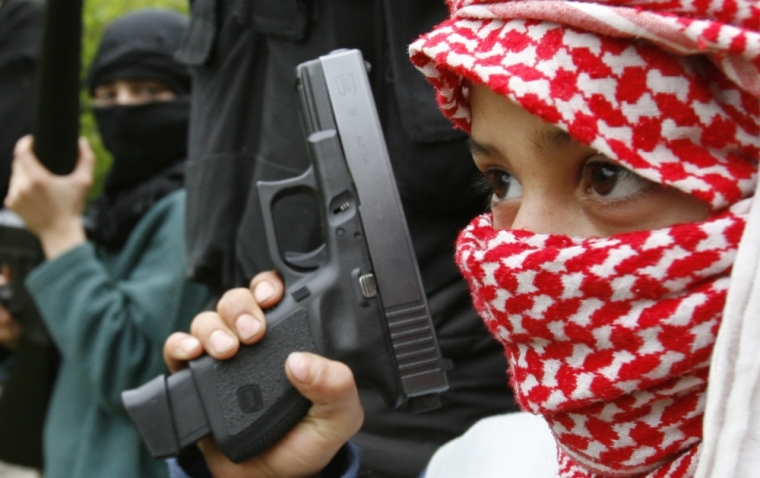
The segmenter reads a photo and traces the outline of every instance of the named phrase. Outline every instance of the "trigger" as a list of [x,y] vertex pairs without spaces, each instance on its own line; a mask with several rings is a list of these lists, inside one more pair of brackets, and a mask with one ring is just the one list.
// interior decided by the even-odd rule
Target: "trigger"
[[284,261],[291,266],[303,269],[313,270],[317,268],[327,260],[327,251],[326,244],[323,244],[310,252],[303,253],[289,252],[285,252],[284,257]]

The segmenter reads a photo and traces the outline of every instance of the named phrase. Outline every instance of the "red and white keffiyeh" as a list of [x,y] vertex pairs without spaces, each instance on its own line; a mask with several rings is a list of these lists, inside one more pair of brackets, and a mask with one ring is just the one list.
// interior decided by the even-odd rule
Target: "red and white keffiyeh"
[[[562,477],[692,476],[700,439],[709,361],[725,301],[730,271],[745,223],[744,215],[728,211],[704,223],[678,225],[666,229],[628,233],[606,238],[576,239],[564,236],[534,234],[526,231],[494,230],[490,215],[481,216],[462,232],[457,244],[457,261],[470,286],[474,304],[494,336],[504,345],[516,398],[524,409],[545,417],[558,441]],[[746,208],[744,202],[733,209]]]
[[760,154],[760,19],[760,3],[746,0],[695,2],[685,0],[582,2],[547,0],[499,1],[477,0],[449,0],[453,16],[409,46],[412,61],[436,87],[441,108],[459,127],[469,130],[468,84],[472,82],[485,85],[560,128],[652,181],[677,187],[719,209],[751,194],[756,174],[755,162]]
[[410,46],[411,59],[436,88],[441,109],[459,128],[470,130],[469,84],[482,84],[646,178],[682,190],[709,204],[714,212],[709,221],[604,238],[580,239],[518,231],[494,231],[489,214],[478,218],[460,235],[456,259],[470,285],[476,307],[495,336],[504,344],[516,393],[523,407],[546,418],[557,438],[561,477],[693,477],[697,463],[710,355],[722,315],[731,268],[745,223],[746,201],[756,187],[760,136],[760,2],[743,0],[631,0],[568,1],[548,0],[449,0],[451,17]]

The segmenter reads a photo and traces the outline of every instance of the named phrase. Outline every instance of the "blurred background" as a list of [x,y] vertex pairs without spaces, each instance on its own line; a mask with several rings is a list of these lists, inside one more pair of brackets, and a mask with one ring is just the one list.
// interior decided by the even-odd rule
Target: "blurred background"
[[[83,82],[91,62],[95,55],[100,37],[105,26],[114,19],[130,11],[142,8],[151,7],[170,8],[184,13],[188,13],[188,0],[90,0],[84,2],[83,63],[82,74]],[[111,163],[110,155],[103,146],[98,133],[94,117],[90,108],[90,99],[84,87],[81,93],[82,104],[81,123],[81,133],[89,139],[97,157],[97,162],[94,187],[89,191],[89,197],[92,198],[100,194],[102,187],[102,180]]]

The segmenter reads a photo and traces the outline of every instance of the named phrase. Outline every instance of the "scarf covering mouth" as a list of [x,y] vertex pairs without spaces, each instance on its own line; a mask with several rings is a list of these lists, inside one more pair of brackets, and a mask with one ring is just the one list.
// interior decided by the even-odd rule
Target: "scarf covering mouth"
[[451,17],[410,45],[410,58],[435,87],[441,111],[463,130],[471,130],[470,85],[483,85],[647,179],[677,188],[709,204],[714,212],[708,221],[597,239],[578,240],[562,236],[494,230],[489,214],[478,218],[461,234],[457,244],[457,262],[470,287],[475,305],[496,338],[504,344],[516,395],[523,407],[546,418],[557,440],[561,478],[618,477],[693,478],[699,455],[710,357],[726,300],[730,272],[745,223],[746,204],[756,188],[760,138],[760,3],[746,0],[666,1],[449,0]]
[[760,2],[745,0],[702,2],[681,1],[614,1],[587,2],[544,0],[502,1],[484,0],[448,0],[452,16],[409,46],[412,61],[436,88],[441,109],[459,128],[470,131],[469,84],[482,84],[505,97],[646,178],[682,190],[720,210],[753,193],[760,145]]
[[605,238],[576,239],[565,236],[536,234],[525,231],[494,230],[490,213],[477,218],[459,235],[456,260],[469,284],[475,307],[494,336],[503,344],[516,397],[523,409],[544,416],[557,439],[561,478],[620,477],[690,477],[694,475],[700,443],[710,357],[726,300],[730,272],[744,227],[747,200],[703,223],[689,223],[658,230],[627,233]]

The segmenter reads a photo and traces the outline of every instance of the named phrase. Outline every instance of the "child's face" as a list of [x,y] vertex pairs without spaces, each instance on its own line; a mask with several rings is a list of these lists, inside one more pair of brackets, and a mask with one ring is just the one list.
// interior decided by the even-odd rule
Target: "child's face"
[[491,207],[496,228],[522,229],[537,233],[569,235],[575,237],[602,237],[630,231],[662,228],[681,223],[705,220],[710,211],[706,204],[676,189],[654,183],[618,165],[593,149],[576,142],[565,132],[533,115],[484,86],[475,85],[471,89],[470,101],[472,114],[471,151],[477,167],[485,174],[493,188]]
[[139,80],[125,79],[111,82],[96,87],[94,91],[94,98],[95,106],[100,107],[105,107],[117,105],[132,105],[143,104],[158,101],[169,101],[176,97],[175,93],[165,84],[161,82],[153,80]]

